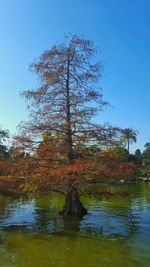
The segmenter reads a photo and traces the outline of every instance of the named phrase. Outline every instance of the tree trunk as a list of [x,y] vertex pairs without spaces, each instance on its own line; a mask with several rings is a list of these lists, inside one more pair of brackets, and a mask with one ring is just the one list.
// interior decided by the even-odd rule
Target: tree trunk
[[[66,140],[68,152],[67,154],[68,158],[68,163],[71,164],[73,163],[74,157],[73,145],[72,134],[71,120],[70,101],[70,89],[69,85],[70,81],[70,69],[69,71],[70,61],[69,56],[70,52],[68,48],[67,65],[67,70],[66,89],[66,134]],[[69,184],[67,193],[66,194],[65,202],[63,208],[60,212],[61,215],[65,215],[76,216],[81,217],[88,213],[87,212],[87,211],[83,206],[81,202],[78,194],[75,188],[72,187],[71,184]],[[68,175],[70,175],[69,172]],[[71,176],[70,179],[71,181]]]
[[71,190],[66,193],[66,195],[65,202],[63,208],[60,212],[61,215],[64,215],[81,217],[87,214],[87,210],[84,207],[80,200],[79,196],[77,192],[73,190]]
[[73,147],[72,132],[71,121],[71,117],[70,104],[71,106],[70,99],[70,89],[69,85],[70,81],[70,69],[69,71],[70,62],[69,55],[70,53],[68,48],[67,65],[67,71],[66,88],[66,130],[67,130],[66,134],[66,138],[68,153],[67,153],[68,158],[68,162],[71,163],[72,163],[72,162],[74,158]]

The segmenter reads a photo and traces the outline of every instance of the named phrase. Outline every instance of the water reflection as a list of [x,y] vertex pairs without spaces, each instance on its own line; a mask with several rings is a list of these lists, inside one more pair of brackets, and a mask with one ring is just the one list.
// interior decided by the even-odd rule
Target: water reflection
[[[150,239],[149,235],[150,229],[150,185],[147,183],[138,183],[126,186],[125,190],[128,190],[129,194],[128,198],[114,198],[107,200],[99,201],[95,199],[83,198],[84,203],[88,209],[88,214],[81,219],[75,218],[67,218],[59,216],[58,212],[62,205],[62,200],[60,196],[56,195],[38,197],[33,200],[13,200],[9,198],[0,197],[0,267],[9,267],[13,266],[17,267],[50,266],[93,266],[99,267],[112,266],[118,267],[122,266],[135,267],[147,267],[150,259]],[[113,191],[117,189],[110,187]],[[82,259],[87,257],[87,261]]]
[[[88,204],[88,214],[84,218],[80,220],[76,218],[67,218],[59,216],[58,212],[62,203],[62,201],[58,195],[39,197],[31,201],[27,201],[17,200],[13,201],[10,199],[1,197],[0,208],[0,228],[18,231],[25,230],[36,232],[59,233],[67,234],[72,233],[76,234],[79,232],[95,232],[105,236],[113,235],[126,236],[140,231],[140,227],[141,221],[146,223],[149,216],[149,206],[150,194],[149,185],[137,184],[134,195],[126,198],[115,198],[115,199],[99,201],[95,199],[91,200],[84,198],[83,201]],[[133,186],[130,184],[130,190],[133,191]]]

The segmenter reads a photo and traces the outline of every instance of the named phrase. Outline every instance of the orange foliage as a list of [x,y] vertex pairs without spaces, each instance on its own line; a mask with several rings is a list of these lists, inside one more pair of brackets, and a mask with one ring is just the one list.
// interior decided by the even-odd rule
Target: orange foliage
[[69,183],[74,184],[74,185],[87,183],[95,181],[99,182],[108,181],[106,182],[114,181],[127,180],[134,179],[137,174],[137,166],[132,162],[111,162],[111,164],[107,162],[93,161],[88,159],[80,161],[78,160],[74,161],[74,163],[70,164],[67,163],[49,164],[45,161],[40,161],[37,159],[30,158],[30,160],[24,160],[22,167],[22,169],[19,166],[18,170],[18,174],[21,169],[20,176],[27,178],[23,180],[22,179],[19,189],[24,190],[22,191],[28,192],[32,191],[32,192],[59,191],[65,191]]
[[137,166],[135,163],[131,162],[114,162],[106,168],[104,175],[107,179],[116,180],[126,180],[135,179],[138,173]]
[[[63,157],[59,146],[55,146],[51,143],[47,143],[39,146],[36,151],[36,154],[32,156],[24,158],[20,158],[20,160],[14,161],[8,166],[4,165],[3,169],[10,171],[6,175],[11,175],[3,180],[10,188],[14,188],[16,185],[16,190],[26,192],[34,192],[57,191],[66,191],[68,184],[74,185],[92,182],[115,181],[134,179],[136,177],[138,169],[136,164],[132,162],[128,162],[116,160],[114,154],[109,151],[104,153],[100,152],[93,152],[93,157],[87,155],[81,159],[75,159],[72,163],[68,163]],[[13,183],[13,186],[11,187],[10,183]],[[0,164],[1,167],[1,161]]]

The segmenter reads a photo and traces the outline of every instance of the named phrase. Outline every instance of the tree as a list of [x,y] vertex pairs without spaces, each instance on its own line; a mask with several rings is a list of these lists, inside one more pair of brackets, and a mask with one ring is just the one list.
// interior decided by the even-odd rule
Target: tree
[[145,149],[142,154],[142,159],[143,157],[142,164],[142,175],[146,177],[150,177],[150,143],[148,142],[144,145]]
[[148,142],[144,145],[145,149],[150,149],[150,143]]
[[130,160],[129,162],[129,156],[128,152],[125,148],[121,147],[112,147],[110,146],[99,153],[99,156],[105,167],[103,170],[104,172],[104,177],[107,177],[107,180],[111,179],[114,181],[123,181],[132,179],[133,180],[137,177],[139,176],[139,169],[137,163]]
[[9,138],[8,131],[1,129],[0,130],[0,143],[6,139],[7,138]]
[[8,137],[9,139],[8,131],[1,129],[0,130],[0,176],[3,175],[7,174],[9,170],[9,164],[8,160],[10,155],[9,156],[9,152],[8,149],[4,143],[4,142]]
[[4,144],[4,141],[9,138],[9,136],[8,131],[0,129],[0,159],[5,159],[9,158],[9,153],[7,148]]
[[143,155],[143,160],[149,162],[150,162],[150,143],[147,143],[144,145],[145,149],[143,152],[142,157]]
[[10,157],[9,156],[8,150],[6,146],[4,145],[3,141],[5,141],[8,137],[9,139],[8,131],[0,129],[0,158],[4,158],[2,159]]
[[[85,180],[94,177],[91,175],[98,175],[98,172],[93,164],[92,159],[89,165],[89,157],[87,162],[77,159],[77,147],[88,147],[96,145],[102,147],[112,142],[117,137],[118,129],[108,125],[99,125],[93,122],[93,116],[104,109],[103,108],[109,104],[103,100],[103,96],[100,88],[96,86],[97,83],[102,76],[103,64],[95,59],[98,51],[95,49],[92,41],[83,39],[75,35],[66,38],[62,44],[56,44],[46,51],[30,66],[30,70],[37,74],[39,81],[37,89],[24,91],[22,94],[29,103],[31,120],[21,125],[22,129],[37,135],[47,133],[53,140],[58,135],[59,141],[52,143],[47,142],[38,148],[38,158],[42,151],[49,151],[49,154],[45,153],[41,154],[42,160],[37,163],[40,164],[39,169],[43,169],[45,155],[49,155],[49,170],[44,169],[47,176],[53,177],[52,182],[54,185],[54,179],[57,180],[56,177],[60,177],[65,182],[66,188],[66,200],[61,214],[70,215],[84,215],[86,210],[80,201],[76,185],[81,179]],[[38,137],[38,143],[40,137]]]
[[125,148],[117,146],[117,147],[110,146],[108,147],[99,153],[100,158],[102,155],[102,157],[104,156],[108,162],[109,158],[111,160],[109,161],[122,162],[127,162],[128,160],[128,152]]
[[135,156],[138,162],[141,164],[142,162],[143,157],[140,149],[137,149],[135,152]]
[[132,145],[132,143],[137,141],[137,134],[135,130],[134,132],[134,130],[130,128],[125,128],[127,129],[123,129],[122,132],[122,142],[126,144],[127,145],[128,153],[129,151],[129,147],[131,143]]

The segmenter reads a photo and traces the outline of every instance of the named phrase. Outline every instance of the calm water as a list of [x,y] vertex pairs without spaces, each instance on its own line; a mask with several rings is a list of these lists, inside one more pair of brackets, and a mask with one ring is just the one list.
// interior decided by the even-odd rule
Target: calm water
[[[84,205],[88,208],[88,213],[82,220],[74,219],[64,219],[57,214],[62,205],[62,199],[57,195],[39,197],[29,201],[15,200],[8,198],[0,197],[0,267],[48,267],[53,266],[57,267],[61,266],[66,267],[92,267],[146,267],[150,266],[150,183],[139,182],[135,185],[121,186],[122,189],[129,192],[129,196],[125,198],[120,197],[107,200],[99,201],[95,199],[83,198]],[[110,192],[121,190],[118,186],[109,188]]]

